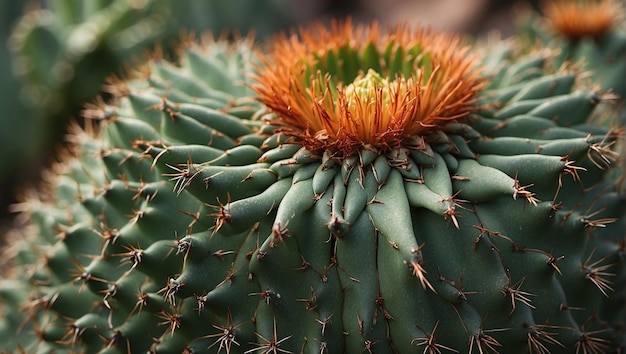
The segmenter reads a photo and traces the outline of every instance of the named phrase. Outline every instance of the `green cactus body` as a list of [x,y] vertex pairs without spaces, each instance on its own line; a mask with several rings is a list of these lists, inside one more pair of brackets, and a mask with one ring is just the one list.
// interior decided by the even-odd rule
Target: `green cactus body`
[[[350,22],[318,36],[338,38],[329,49],[318,51],[311,71],[339,75],[342,79],[320,87],[332,96],[316,95],[316,80],[298,82],[274,56],[255,57],[247,41],[228,46],[220,42],[187,49],[179,66],[156,60],[135,79],[120,85],[116,102],[89,113],[103,122],[96,133],[74,132],[75,156],[59,167],[49,202],[31,199],[22,204],[35,229],[14,246],[18,286],[3,285],[0,290],[8,320],[19,317],[14,304],[27,297],[21,347],[30,352],[283,353],[412,353],[416,352],[597,353],[625,350],[626,287],[624,221],[625,199],[616,182],[618,156],[612,148],[621,131],[586,124],[601,99],[593,92],[575,89],[575,73],[545,73],[546,57],[498,58],[500,65],[479,77],[464,58],[467,52],[452,39],[428,32],[416,34],[423,42],[400,39],[415,32],[399,28],[393,37],[371,35],[361,46],[341,41],[354,36]],[[400,134],[383,125],[374,139],[358,144],[363,127],[342,116],[341,131],[322,131],[288,116],[310,108],[324,117],[330,107],[365,107],[364,101],[390,105],[390,114],[368,123],[404,123],[395,119],[417,101],[395,101],[413,94],[411,79],[427,93],[432,82],[454,75],[436,67],[438,40],[461,55],[445,57],[462,67],[458,95],[441,105],[422,103],[418,123],[412,114]],[[300,104],[282,108],[272,88],[282,80],[309,97],[293,96]],[[294,49],[310,50],[317,42],[311,38],[309,44],[292,43]],[[332,106],[329,98],[347,98],[343,105]],[[295,50],[290,60],[306,60]],[[425,84],[412,74],[417,67]],[[468,115],[474,102],[482,107]],[[377,28],[359,29],[377,35]],[[453,104],[464,101],[465,112]],[[0,334],[10,336],[10,326]]]

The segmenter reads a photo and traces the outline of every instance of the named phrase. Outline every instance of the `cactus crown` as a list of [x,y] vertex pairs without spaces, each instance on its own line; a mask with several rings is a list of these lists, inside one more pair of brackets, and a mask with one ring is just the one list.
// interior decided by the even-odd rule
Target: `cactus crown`
[[614,0],[584,0],[580,1],[564,0],[548,1],[544,9],[545,14],[548,21],[556,32],[568,38],[579,39],[588,36],[595,38],[599,38],[613,28],[623,20],[623,9],[619,2]]
[[333,22],[330,30],[319,24],[310,30],[301,30],[290,37],[279,37],[269,54],[264,57],[264,65],[256,78],[258,83],[253,86],[261,101],[277,114],[270,123],[282,127],[283,132],[300,140],[308,150],[317,151],[328,149],[339,151],[345,156],[353,155],[361,146],[366,145],[387,151],[408,139],[437,127],[444,122],[464,117],[471,111],[474,96],[482,86],[476,67],[475,57],[468,55],[468,48],[461,46],[460,37],[437,33],[430,29],[421,28],[416,30],[401,25],[383,34],[378,24],[374,23],[367,27],[354,25],[349,21]]

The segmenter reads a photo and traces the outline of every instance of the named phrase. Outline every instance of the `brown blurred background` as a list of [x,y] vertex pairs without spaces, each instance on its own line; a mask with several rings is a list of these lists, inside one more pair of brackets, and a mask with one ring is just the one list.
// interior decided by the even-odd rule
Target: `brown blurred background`
[[375,0],[343,0],[339,1],[327,0],[287,0],[300,22],[306,22],[316,18],[334,16],[343,16],[350,15],[361,20],[377,19],[386,24],[405,22],[415,24],[426,24],[445,30],[475,34],[496,30],[507,36],[513,33],[514,27],[513,14],[522,9],[532,7],[537,8],[538,0]]

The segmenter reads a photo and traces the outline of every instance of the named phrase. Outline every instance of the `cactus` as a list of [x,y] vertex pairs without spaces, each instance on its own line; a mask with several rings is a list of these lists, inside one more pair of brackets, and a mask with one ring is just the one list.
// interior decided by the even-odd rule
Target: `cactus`
[[[271,0],[262,6],[267,12],[272,12],[273,16],[264,16],[265,20],[249,21],[247,15],[263,13],[245,0],[232,1],[226,5],[217,1],[201,2],[193,0],[177,1],[134,1],[130,0],[110,1],[94,1],[83,4],[65,0],[52,0],[45,7],[29,10],[19,22],[12,36],[12,48],[16,57],[18,72],[27,85],[26,90],[32,105],[38,105],[53,113],[72,114],[83,102],[93,99],[107,75],[123,72],[122,66],[145,51],[160,43],[170,52],[171,43],[181,31],[200,31],[210,30],[217,33],[226,28],[248,32],[250,24],[255,24],[263,30],[260,34],[268,35],[287,23],[285,11],[276,10],[281,4]],[[227,13],[238,12],[240,17],[216,17],[213,13]],[[242,18],[247,20],[229,22],[223,18]],[[245,7],[247,11],[238,11]]]
[[344,21],[280,36],[262,52],[248,40],[187,45],[177,66],[157,58],[128,80],[113,82],[114,101],[91,105],[83,114],[99,123],[91,129],[72,131],[73,152],[54,168],[48,192],[32,195],[16,207],[31,224],[12,243],[13,272],[0,288],[4,315],[0,335],[27,352],[286,353],[491,353],[599,353],[625,350],[626,284],[624,214],[626,200],[617,183],[619,157],[614,148],[623,128],[596,126],[588,123],[604,97],[588,90],[575,71],[551,70],[551,57],[543,52],[519,57],[510,50],[485,50],[464,45],[458,37],[423,28],[360,26]]
[[72,6],[68,1],[52,1],[49,8],[36,8],[26,12],[17,25],[11,39],[12,49],[16,58],[16,71],[25,84],[25,89],[30,105],[40,106],[52,113],[72,114],[68,107],[73,105],[72,109],[95,96],[106,75],[120,68],[124,60],[140,53],[143,48],[157,40],[164,33],[162,28],[164,5],[160,8],[149,1],[140,6],[131,1],[105,2],[93,2],[83,6]]
[[[107,92],[102,86],[109,75],[123,73],[125,67],[139,60],[143,53],[158,46],[168,55],[175,56],[174,43],[178,42],[180,32],[202,32],[208,30],[218,34],[226,28],[246,33],[253,27],[259,37],[270,34],[290,23],[289,8],[279,0],[258,1],[242,0],[223,1],[171,0],[98,0],[85,2],[70,0],[30,0],[26,1],[12,1],[1,5],[4,20],[0,36],[4,42],[8,40],[10,30],[15,27],[10,36],[10,52],[6,42],[0,51],[3,77],[15,78],[2,81],[2,96],[6,119],[0,137],[0,180],[5,188],[0,196],[0,217],[5,218],[5,209],[13,197],[15,186],[25,186],[24,175],[37,176],[36,170],[54,158],[48,152],[63,139],[69,119],[80,119],[79,112],[84,102],[92,101],[98,93]],[[18,18],[25,3],[30,5],[24,15]]]
[[535,13],[529,16],[526,20],[521,22],[520,35],[533,46],[537,44],[554,49],[558,49],[558,59],[554,61],[556,65],[566,62],[582,62],[584,68],[589,70],[592,80],[604,90],[611,90],[622,98],[626,96],[626,85],[623,79],[626,75],[626,26],[624,26],[624,3],[620,0],[559,0],[557,1],[544,1],[541,15]]

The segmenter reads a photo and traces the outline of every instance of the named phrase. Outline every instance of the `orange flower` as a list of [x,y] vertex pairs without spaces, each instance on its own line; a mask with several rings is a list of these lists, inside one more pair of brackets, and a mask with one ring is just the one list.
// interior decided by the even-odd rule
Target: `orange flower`
[[276,116],[269,122],[281,127],[281,131],[300,140],[307,149],[314,151],[329,149],[340,152],[345,156],[353,154],[362,146],[368,145],[383,151],[396,147],[411,137],[426,134],[443,126],[448,122],[464,118],[473,108],[474,96],[482,86],[475,60],[461,44],[458,36],[438,33],[428,28],[411,29],[406,26],[400,26],[383,33],[376,22],[366,26],[356,26],[349,20],[343,22],[333,21],[329,29],[318,23],[309,30],[302,29],[290,35],[278,36],[268,54],[261,56],[263,65],[259,67],[253,87],[260,99]]
[[623,15],[624,10],[617,1],[611,0],[553,0],[548,2],[544,8],[545,15],[554,30],[566,37],[574,39],[579,39],[587,36],[598,38],[607,32],[619,22]]

